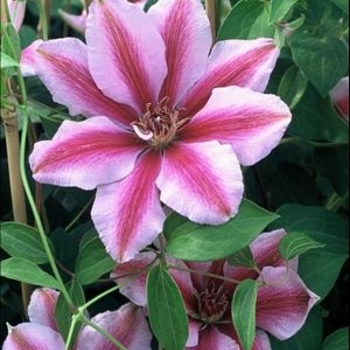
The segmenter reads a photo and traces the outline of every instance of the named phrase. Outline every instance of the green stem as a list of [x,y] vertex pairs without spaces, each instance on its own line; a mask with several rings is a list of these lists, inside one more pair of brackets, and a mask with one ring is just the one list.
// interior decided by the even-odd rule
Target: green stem
[[80,211],[73,219],[65,228],[64,230],[67,231],[69,231],[71,228],[79,219],[84,213],[89,206],[90,206],[94,199],[95,198],[91,198],[86,204]]

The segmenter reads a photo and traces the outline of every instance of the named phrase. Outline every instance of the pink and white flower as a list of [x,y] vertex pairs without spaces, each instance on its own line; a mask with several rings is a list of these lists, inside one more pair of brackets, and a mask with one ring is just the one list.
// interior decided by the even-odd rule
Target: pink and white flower
[[[65,345],[62,337],[58,332],[54,313],[59,293],[54,290],[47,288],[41,288],[35,290],[32,295],[28,310],[30,322],[22,323],[14,327],[9,326],[9,333],[2,347],[3,350],[22,350],[26,349],[37,350],[65,350]],[[150,344],[152,337],[145,317],[144,317],[142,309],[130,303],[124,305],[115,311],[106,311],[95,316],[90,320],[107,331],[124,346],[131,350],[151,350]],[[108,349],[112,346],[111,342],[90,326],[85,326],[80,333],[74,346],[74,350],[85,350]]]
[[[227,278],[241,282],[247,278],[256,279],[262,282],[258,290],[256,313],[256,335],[253,346],[253,350],[272,350],[266,331],[282,341],[296,334],[303,325],[310,310],[319,298],[307,288],[297,273],[297,259],[288,262],[282,259],[278,250],[280,240],[287,233],[282,229],[273,231],[263,233],[251,243],[250,248],[256,265],[259,271],[242,267],[231,266],[225,261],[215,261],[210,263],[184,262],[167,257],[168,264],[181,269],[177,270],[170,267],[169,271],[176,282],[182,294],[189,320],[189,336],[186,346],[187,350],[214,349],[225,349],[240,350],[239,339],[232,323],[231,312],[231,300],[237,284],[227,281]],[[155,254],[151,252],[141,253],[133,260],[117,266],[110,276],[122,285],[120,291],[136,304],[143,306],[147,305],[146,290],[146,278],[147,272],[142,273],[136,280],[132,277],[132,282],[128,283],[127,275],[142,269],[153,261]],[[226,277],[225,281],[219,278],[205,276],[204,272]],[[200,274],[182,272],[187,268],[199,271]]]
[[271,39],[220,41],[212,49],[209,22],[200,0],[160,0],[146,13],[138,7],[123,0],[102,0],[91,3],[87,17],[86,44],[75,38],[51,40],[40,45],[35,56],[35,72],[51,92],[55,101],[68,107],[71,115],[81,114],[89,118],[83,122],[65,121],[51,141],[41,141],[36,144],[29,160],[34,178],[39,182],[63,186],[76,186],[87,190],[98,189],[92,211],[92,219],[109,254],[118,262],[130,260],[142,249],[153,241],[161,231],[165,217],[161,203],[196,222],[214,225],[223,224],[236,214],[243,195],[243,183],[240,165],[251,165],[268,155],[281,139],[291,119],[289,108],[276,96],[263,94],[279,54]]

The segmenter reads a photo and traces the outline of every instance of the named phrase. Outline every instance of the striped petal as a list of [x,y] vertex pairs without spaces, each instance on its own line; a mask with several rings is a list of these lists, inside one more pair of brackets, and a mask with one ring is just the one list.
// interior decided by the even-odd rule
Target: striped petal
[[165,48],[162,38],[143,10],[123,0],[104,0],[93,2],[89,9],[89,13],[87,21],[86,38],[91,72],[97,84],[104,94],[117,101],[132,106],[139,112],[143,111],[147,103],[156,102],[163,82],[167,72],[165,57]]
[[211,43],[210,24],[200,1],[194,0],[159,0],[148,12],[148,16],[150,16],[161,34],[166,46],[166,59],[168,67],[168,74],[163,86],[161,95],[169,97],[171,101],[175,106],[181,97],[203,74],[206,67]]
[[180,105],[186,110],[188,114],[192,115],[201,109],[210,97],[211,92],[214,88],[234,85],[249,88],[258,91],[263,92],[267,85],[271,73],[275,65],[280,52],[274,45],[272,39],[262,39],[252,40],[227,40],[217,42],[213,48],[209,58],[209,63],[206,72],[198,82],[186,95]]
[[263,331],[258,329],[256,330],[256,334],[253,345],[252,350],[272,350],[269,338],[267,334]]
[[161,171],[156,183],[161,192],[161,201],[182,215],[187,217],[194,222],[218,225],[227,221],[236,214],[243,195],[243,187],[241,171],[235,155],[232,149],[229,145],[222,145],[215,141],[195,144],[189,144],[177,143],[164,150],[164,154]]
[[187,142],[200,142],[212,140],[216,140],[223,143],[230,143],[242,165],[252,165],[269,154],[273,148],[277,146],[291,120],[291,114],[287,106],[277,96],[258,93],[247,88],[233,87],[219,88],[214,90],[208,102],[203,109],[196,114],[191,121],[181,132],[181,138]]
[[138,252],[152,242],[162,230],[163,224],[165,217],[159,201],[159,194],[154,182],[159,173],[160,165],[159,155],[150,151],[142,155],[135,166],[134,170],[122,181],[115,183],[98,187],[95,201],[92,210],[92,219],[109,254],[118,262],[125,262],[134,258]]
[[[250,244],[250,248],[255,262],[260,269],[266,266],[276,267],[281,266],[287,266],[287,261],[282,258],[279,252],[279,246],[281,239],[288,233],[283,229],[278,229],[276,230],[262,233]],[[288,262],[288,266],[297,272],[298,264],[298,257]]]
[[30,165],[33,172],[34,179],[39,182],[52,184],[60,186],[76,186],[88,190],[95,188],[97,185],[109,183],[120,179],[124,177],[133,169],[135,161],[141,149],[133,135],[121,129],[108,119],[104,117],[96,117],[80,122],[64,121],[54,137],[51,141],[45,141],[37,142],[32,153],[29,158]]
[[9,333],[3,345],[2,350],[64,350],[65,346],[64,342],[60,334],[48,327],[39,324],[31,323],[22,323],[14,327],[9,327]]
[[296,272],[292,270],[288,270],[284,267],[265,267],[262,271],[261,278],[265,283],[258,291],[256,315],[256,325],[270,333],[277,338],[281,340],[287,339],[297,333],[304,323],[310,310],[319,298],[306,287]]
[[59,294],[56,290],[49,288],[38,288],[34,290],[31,296],[30,301],[28,308],[28,314],[30,322],[47,326],[56,331],[58,331],[58,329],[55,317],[55,310],[57,301]]
[[[110,334],[129,350],[150,350],[152,336],[148,324],[141,308],[140,308],[129,303],[124,305],[117,310],[112,312],[108,311],[97,315],[90,320],[105,330]],[[78,339],[77,346],[77,350],[90,350],[115,349],[115,346],[100,333],[96,330],[89,326],[85,326]]]
[[116,283],[120,285],[120,292],[124,295],[131,301],[137,305],[142,306],[146,306],[147,302],[146,289],[146,283],[148,271],[148,267],[154,262],[156,258],[156,254],[153,252],[142,252],[133,259],[121,264],[117,264],[115,268],[112,272],[110,276]]
[[35,58],[35,72],[43,82],[49,90],[53,98],[56,102],[67,106],[71,115],[81,114],[88,117],[101,115],[106,116],[122,124],[128,124],[134,120],[135,112],[130,108],[115,102],[104,95],[97,87],[91,76],[88,65],[86,45],[79,40],[74,38],[66,38],[62,39],[50,40],[38,46]]
[[239,345],[235,341],[235,340],[228,336],[218,331],[218,329],[214,326],[209,325],[209,326],[202,330],[199,334],[199,341],[197,346],[191,347],[187,347],[186,350],[206,350],[213,349],[234,350],[240,350]]

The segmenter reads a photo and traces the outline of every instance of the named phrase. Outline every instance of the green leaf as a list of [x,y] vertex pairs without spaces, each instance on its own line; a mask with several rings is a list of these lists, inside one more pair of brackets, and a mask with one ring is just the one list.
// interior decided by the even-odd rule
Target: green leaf
[[307,87],[308,81],[306,77],[299,68],[293,65],[286,70],[280,82],[278,89],[278,94],[284,102],[288,104],[289,108],[292,109],[296,106],[302,97]]
[[1,275],[4,277],[26,283],[40,286],[44,287],[48,287],[52,288],[59,289],[59,285],[55,278],[50,275],[44,271],[37,265],[30,261],[22,258],[16,257],[12,257],[1,262]]
[[78,256],[76,261],[75,270],[76,277],[78,281],[82,284],[89,284],[94,282],[100,277],[104,274],[112,270],[116,263],[107,253],[105,249],[98,236],[97,235],[87,241],[82,241],[79,250]]
[[300,257],[299,262],[298,272],[303,281],[307,286],[311,290],[322,299],[325,298],[334,286],[339,275],[340,271],[348,257],[348,255],[342,254],[337,254],[321,251],[311,251]]
[[322,309],[318,306],[314,306],[310,312],[304,325],[298,333],[291,338],[281,341],[274,338],[270,335],[271,345],[273,350],[320,350],[322,338]]
[[2,34],[1,50],[3,53],[9,56],[14,60],[17,62],[20,62],[21,52],[20,42],[19,37],[17,32],[11,23],[9,23],[3,31],[3,27],[1,28]]
[[279,244],[279,251],[282,257],[287,260],[293,259],[293,258],[306,252],[311,249],[322,248],[326,245],[317,242],[312,239],[306,234],[302,232],[290,232],[282,238]]
[[269,19],[269,23],[272,23],[281,21],[290,10],[293,6],[298,0],[271,0],[271,9]]
[[[56,304],[55,312],[55,316],[59,332],[62,336],[65,341],[67,339],[71,323],[72,317],[72,311],[66,301],[62,293],[60,293]],[[85,300],[84,291],[81,284],[80,284],[74,279],[66,285],[67,290],[68,290],[73,303],[77,307],[81,306],[85,304]],[[74,330],[72,342],[71,346],[72,345],[79,333],[82,323],[78,322]]]
[[248,245],[247,247],[243,248],[227,258],[228,261],[230,265],[238,266],[242,266],[250,268],[252,268],[256,267],[252,253]]
[[319,243],[325,244],[325,247],[318,253],[329,252],[337,254],[348,254],[349,248],[349,235],[348,237],[349,228],[348,223],[340,216],[324,208],[318,207],[311,207],[295,204],[287,204],[278,209],[276,213],[281,217],[269,226],[269,229],[275,229],[283,227],[288,232],[303,232]]
[[330,0],[341,9],[347,14],[349,14],[349,4],[348,0]]
[[341,328],[329,335],[325,340],[322,345],[322,349],[320,350],[348,350],[349,348],[349,329],[347,328]]
[[254,0],[247,1],[245,0],[241,0],[234,6],[232,8],[218,32],[218,40],[235,39],[253,39],[263,37],[274,37],[274,26],[268,24],[269,18],[270,3]]
[[19,65],[20,64],[11,57],[2,52],[1,53],[1,69],[12,67],[18,67]]
[[294,61],[312,83],[322,96],[325,96],[336,83],[346,74],[348,67],[347,49],[344,43],[338,39],[330,37],[317,38],[308,33],[293,34],[290,45]]
[[38,264],[42,264],[48,262],[48,258],[45,252],[39,232],[34,228],[24,224],[15,222],[6,222],[0,224],[1,236],[0,245],[9,255],[26,259]]
[[150,324],[153,331],[160,344],[167,350],[183,350],[188,337],[188,320],[182,296],[176,284],[170,275],[160,266],[156,266],[150,270],[147,279],[147,301]]
[[166,220],[164,227],[164,232],[168,242],[167,249],[170,254],[179,259],[197,261],[205,261],[221,259],[233,254],[245,247],[270,223],[279,217],[276,214],[269,212],[262,208],[247,200],[243,200],[236,216],[225,224],[218,226],[201,225],[194,223],[183,217],[175,213],[171,214]]
[[231,311],[233,323],[237,332],[239,340],[242,345],[244,350],[251,350],[254,342],[256,324],[255,326],[256,312],[256,303],[257,297],[258,285],[256,280],[247,279],[240,283],[239,283],[234,293],[231,306]]

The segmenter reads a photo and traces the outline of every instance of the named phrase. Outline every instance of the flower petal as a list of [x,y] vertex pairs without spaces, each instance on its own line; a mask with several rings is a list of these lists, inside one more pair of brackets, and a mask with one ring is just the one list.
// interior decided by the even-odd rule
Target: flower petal
[[[250,244],[250,248],[255,262],[260,269],[266,266],[276,267],[281,266],[287,266],[287,261],[282,258],[279,252],[279,244],[281,240],[287,233],[284,229],[278,229],[276,230],[262,233]],[[298,262],[298,257],[288,262],[288,266],[297,272]]]
[[284,267],[265,267],[262,271],[261,277],[265,284],[258,290],[256,317],[256,325],[270,333],[277,338],[281,340],[289,338],[298,332],[303,325],[312,306],[320,299],[306,287],[296,272],[292,270],[288,270]]
[[131,134],[121,129],[108,119],[104,117],[96,117],[80,122],[68,121],[64,121],[54,137],[51,141],[41,141],[36,143],[33,151],[29,158],[29,161],[36,181],[61,186],[76,186],[88,190],[95,188],[97,185],[109,183],[120,179],[124,177],[133,169],[136,158],[142,149],[137,143],[136,138]]
[[130,108],[114,101],[105,96],[98,88],[93,80],[89,71],[86,45],[79,40],[74,38],[65,38],[63,39],[49,40],[40,45],[35,56],[35,72],[43,82],[52,94],[54,101],[67,106],[71,115],[82,114],[87,117],[104,115],[122,124],[129,123],[134,120],[135,112]]
[[330,95],[336,107],[339,112],[344,118],[344,119],[349,120],[349,78],[348,76],[341,79],[330,92]]
[[[187,268],[186,264],[182,261],[175,259],[168,255],[167,261],[169,265],[175,267],[175,268],[170,268],[170,273],[177,285],[181,292],[187,312],[190,314],[196,312],[197,308],[197,299],[195,295],[195,290],[191,280],[191,276],[189,272],[186,272]],[[176,268],[179,268],[182,270],[177,270]]]
[[3,345],[2,350],[22,350],[26,349],[35,350],[63,350],[65,347],[64,342],[60,334],[48,327],[39,324],[31,323],[22,323],[14,327],[10,327],[9,335],[7,337]]
[[146,283],[148,271],[147,267],[155,260],[156,256],[154,252],[142,252],[133,259],[121,264],[117,264],[110,276],[116,283],[120,285],[119,291],[130,300],[137,305],[142,306],[146,306],[147,302],[146,287]]
[[38,39],[33,42],[28,46],[21,51],[21,57],[20,64],[22,75],[25,77],[34,76],[36,75],[35,66],[35,59],[37,55],[37,48],[43,43],[43,39]]
[[202,327],[202,323],[199,321],[195,320],[190,317],[188,318],[189,324],[189,335],[186,344],[186,348],[195,346],[198,344],[200,328]]
[[277,146],[291,120],[291,114],[287,106],[277,96],[258,93],[248,89],[237,87],[227,87],[213,90],[213,93],[205,107],[195,115],[191,121],[180,133],[183,140],[187,142],[200,142],[212,140],[216,140],[223,143],[230,143],[238,157],[239,162],[244,165],[252,165],[269,154],[273,148]]
[[279,53],[279,49],[275,47],[272,39],[261,38],[254,40],[227,40],[217,42],[213,48],[209,58],[209,64],[205,74],[191,90],[186,95],[180,106],[185,108],[189,114],[193,115],[203,107],[209,98],[212,90],[218,87],[223,87],[233,85],[249,88],[258,91],[263,92],[267,85],[271,73],[276,63]]
[[256,330],[256,334],[253,345],[252,350],[272,350],[269,338],[267,334],[263,331],[258,329]]
[[200,1],[192,0],[159,0],[155,5],[150,8],[147,15],[150,16],[161,34],[166,46],[166,59],[168,67],[168,74],[163,86],[161,95],[169,97],[171,101],[175,106],[181,97],[203,74],[207,63],[211,43],[210,24],[203,7]]
[[59,8],[58,13],[64,22],[66,23],[72,28],[78,32],[82,34],[85,32],[86,26],[86,22],[87,14],[85,10],[82,11],[81,15],[74,15],[66,12],[60,9]]
[[123,0],[104,0],[93,2],[90,7],[87,21],[86,38],[91,72],[97,84],[104,94],[117,101],[132,106],[139,112],[143,111],[147,103],[157,102],[159,92],[167,72],[165,57],[165,47],[163,41],[158,32],[142,9]]
[[156,181],[157,186],[161,191],[161,201],[179,213],[198,223],[204,223],[218,225],[227,221],[236,214],[243,195],[243,187],[241,171],[235,155],[233,151],[229,145],[221,145],[215,141],[196,144],[189,144],[177,143],[164,150],[164,155],[160,174]]
[[164,220],[165,216],[160,204],[158,191],[154,182],[159,172],[160,166],[160,162],[159,155],[151,151],[142,155],[135,166],[133,172],[120,182],[98,187],[95,201],[92,210],[92,219],[102,240],[106,247],[107,252],[118,262],[125,262],[134,258],[137,253],[146,246],[151,243],[162,230]]
[[191,347],[187,347],[186,350],[207,350],[211,349],[230,350],[240,350],[239,346],[233,339],[226,335],[218,331],[217,327],[212,326],[208,326],[208,327],[202,330],[199,334],[199,341],[197,346]]
[[44,326],[47,326],[56,331],[58,331],[58,329],[55,317],[55,310],[57,301],[59,294],[56,290],[49,288],[38,288],[33,291],[31,296],[30,301],[28,308],[28,312],[29,320],[33,323],[40,324]]
[[25,13],[26,5],[26,1],[11,0],[7,0],[8,10],[9,8],[9,13],[12,24],[17,32],[18,31],[19,31],[22,25]]
[[[112,312],[108,311],[99,314],[92,318],[91,321],[104,329],[122,344],[130,350],[150,350],[151,346],[150,347],[152,336],[146,320],[143,314],[142,309],[129,303],[124,305],[117,310]],[[90,326],[86,326],[79,337],[77,345],[77,350],[114,349],[114,346],[100,333],[91,327]]]

